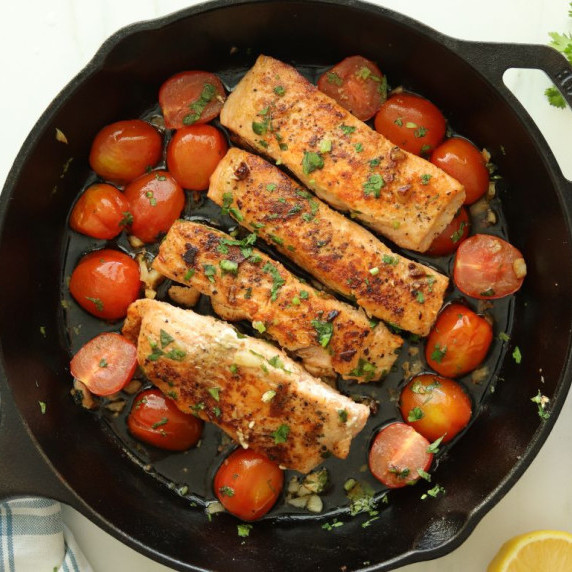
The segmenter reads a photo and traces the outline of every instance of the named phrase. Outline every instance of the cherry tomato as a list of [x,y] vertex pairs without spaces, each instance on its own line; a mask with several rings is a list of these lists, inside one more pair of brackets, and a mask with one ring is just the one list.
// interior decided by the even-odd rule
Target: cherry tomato
[[129,228],[131,233],[147,244],[156,240],[159,233],[166,232],[180,215],[185,203],[185,195],[183,189],[167,171],[155,171],[137,179],[128,185],[125,190],[125,195],[131,206],[132,221]]
[[89,253],[81,259],[72,273],[69,285],[70,293],[79,304],[87,311],[95,316],[103,319],[112,320],[125,317],[129,305],[138,298],[140,290],[140,270],[138,264],[126,254],[113,249],[104,249]]
[[386,85],[382,74],[376,64],[361,56],[352,56],[345,59],[326,72],[318,79],[317,86],[322,92],[329,96],[359,119],[365,121],[373,117],[386,97]]
[[477,234],[468,239],[459,247],[455,259],[453,279],[456,285],[465,294],[472,297],[482,299],[497,299],[516,292],[522,285],[526,272],[526,263],[520,251],[507,242],[497,237],[490,235]]
[[203,422],[192,414],[187,414],[178,409],[174,401],[157,389],[150,389],[140,393],[134,401],[127,419],[128,429],[134,437],[156,447],[172,451],[184,451],[196,445],[201,437],[203,428]]
[[177,130],[170,142],[167,149],[167,163],[169,171],[178,183],[184,188],[196,191],[206,190],[209,185],[209,178],[228,149],[226,140],[221,132],[213,126],[207,125],[194,125]]
[[118,333],[103,333],[86,343],[73,357],[70,364],[71,376],[83,382],[94,395],[105,396],[118,392],[131,380],[137,365],[137,349],[135,345]]
[[79,198],[73,208],[70,218],[70,226],[75,231],[99,239],[111,239],[118,235],[130,220],[129,203],[121,191],[109,184],[94,184],[89,187]]
[[440,374],[446,377],[458,377],[476,368],[486,356],[492,340],[492,327],[486,320],[462,304],[454,303],[447,306],[439,315],[428,337],[425,350],[426,359],[430,367]]
[[243,520],[250,521],[258,519],[269,511],[275,503],[281,493],[284,478],[283,471],[273,462],[266,457],[249,449],[237,449],[228,456],[223,462],[216,473],[214,481],[214,490],[217,497],[226,510]]
[[164,117],[166,127],[178,129],[184,126],[199,123],[207,123],[218,115],[222,107],[225,96],[224,88],[218,77],[212,73],[201,71],[185,71],[172,76],[164,82],[159,91],[159,101]]
[[470,220],[467,208],[461,207],[457,212],[447,227],[434,239],[426,253],[433,256],[441,256],[448,255],[456,251],[459,246],[468,236],[470,229]]
[[434,150],[431,156],[431,162],[456,179],[464,186],[466,195],[464,204],[471,205],[484,195],[488,188],[489,182],[489,175],[484,158],[479,150],[473,144],[466,140],[458,137],[454,137],[447,140]]
[[369,468],[374,477],[390,488],[399,488],[415,482],[421,477],[419,471],[425,472],[429,469],[434,455],[427,451],[431,443],[413,428],[405,423],[396,422],[389,425],[379,431],[374,440],[369,453]]
[[408,93],[402,93],[391,96],[382,105],[375,118],[375,129],[393,143],[405,150],[418,155],[429,153],[442,141],[446,131],[446,124],[445,119],[437,107],[428,100],[416,95]]
[[450,379],[430,374],[423,374],[415,377],[403,388],[400,398],[400,410],[405,421],[431,442],[443,436],[443,442],[450,441],[467,425],[471,417],[472,408],[470,399],[459,383]]
[[105,180],[121,184],[125,184],[142,175],[147,169],[156,165],[161,156],[162,148],[162,138],[155,128],[144,121],[137,119],[117,122],[106,126],[98,132],[92,144],[89,160],[92,169]]

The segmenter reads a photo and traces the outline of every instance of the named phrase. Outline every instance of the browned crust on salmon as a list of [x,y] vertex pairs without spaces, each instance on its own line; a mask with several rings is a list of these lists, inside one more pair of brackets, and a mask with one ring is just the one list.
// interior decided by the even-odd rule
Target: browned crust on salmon
[[260,331],[300,358],[305,366],[313,375],[324,376],[340,375],[362,382],[376,380],[389,371],[394,362],[403,340],[390,332],[382,323],[372,326],[364,312],[338,300],[302,282],[284,267],[254,247],[255,235],[243,239],[242,244],[229,235],[201,224],[181,220],[175,222],[161,243],[159,251],[153,263],[153,268],[170,279],[194,287],[203,294],[210,296],[215,311],[223,318],[229,320],[248,320]]
[[231,326],[209,316],[202,316],[156,300],[138,300],[130,306],[123,330],[125,336],[137,344],[138,362],[146,376],[184,412],[191,413],[218,426],[241,445],[262,453],[282,466],[305,473],[310,471],[331,453],[341,458],[348,456],[351,440],[364,427],[369,415],[369,409],[342,395],[326,384],[312,376],[278,349],[260,340],[239,335]]
[[[351,212],[353,216],[402,247],[422,252],[427,250],[435,237],[447,226],[464,201],[465,193],[460,183],[426,160],[402,150],[347,111],[309,82],[292,67],[272,58],[262,55],[242,79],[228,98],[221,112],[221,123],[235,133],[243,143],[288,168],[301,181],[321,198],[339,210]],[[323,166],[309,165],[305,162],[308,156],[323,162]]]
[[366,229],[333,210],[302,188],[292,179],[264,159],[233,147],[221,161],[211,178],[208,196],[232,215],[244,226],[257,233],[278,250],[332,289],[357,302],[369,314],[418,335],[427,336],[442,304],[449,279],[433,269],[394,253]]

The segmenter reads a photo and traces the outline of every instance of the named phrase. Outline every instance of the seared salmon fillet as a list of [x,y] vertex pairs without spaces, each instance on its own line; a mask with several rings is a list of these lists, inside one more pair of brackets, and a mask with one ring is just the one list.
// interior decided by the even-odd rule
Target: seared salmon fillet
[[254,232],[330,288],[355,301],[370,315],[422,336],[427,335],[442,305],[448,279],[434,270],[394,253],[366,229],[335,211],[303,189],[292,179],[262,158],[237,148],[231,148],[219,163],[210,180],[208,196],[244,226]]
[[244,144],[283,165],[322,199],[339,210],[351,212],[353,216],[403,248],[424,252],[449,223],[464,201],[465,193],[460,183],[426,160],[402,150],[354,116],[300,75],[293,67],[272,58],[262,55],[245,75],[228,98],[220,114],[221,123],[235,133]]
[[195,414],[204,420],[215,424],[244,447],[263,453],[282,466],[305,473],[309,472],[331,453],[340,458],[347,457],[352,439],[364,427],[369,415],[369,408],[342,395],[320,380],[315,378],[281,351],[263,341],[241,335],[229,324],[154,300],[142,299],[130,305],[122,333],[137,345],[138,363],[149,380],[174,401],[181,411]]
[[226,320],[249,320],[256,329],[272,338],[283,348],[300,357],[306,369],[315,376],[331,376],[338,372],[345,378],[354,378],[361,382],[376,380],[389,371],[395,360],[403,340],[389,331],[382,323],[372,326],[364,312],[315,289],[297,278],[282,265],[255,248],[256,235],[252,234],[239,241],[225,233],[194,222],[180,220],[175,222],[161,243],[159,251],[153,263],[153,268],[174,281],[188,285],[209,296],[216,312]]

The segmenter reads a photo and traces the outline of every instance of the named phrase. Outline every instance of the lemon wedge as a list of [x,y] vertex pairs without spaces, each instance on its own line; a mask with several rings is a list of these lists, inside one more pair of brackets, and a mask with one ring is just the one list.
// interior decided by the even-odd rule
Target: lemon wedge
[[495,557],[488,566],[487,572],[572,572],[572,534],[568,532],[552,530],[538,530],[519,535],[504,543]]

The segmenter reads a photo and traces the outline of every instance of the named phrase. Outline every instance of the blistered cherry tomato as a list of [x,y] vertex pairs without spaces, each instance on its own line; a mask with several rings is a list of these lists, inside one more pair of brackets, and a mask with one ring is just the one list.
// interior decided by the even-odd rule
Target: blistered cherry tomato
[[507,242],[497,237],[490,235],[477,234],[463,242],[456,253],[454,268],[454,282],[461,291],[471,297],[482,299],[497,299],[513,293],[521,287],[526,274],[526,263],[520,251]]
[[418,155],[429,153],[441,142],[445,134],[446,128],[445,118],[436,106],[425,98],[409,93],[401,93],[392,96],[382,105],[375,118],[375,129],[392,142],[405,150]]
[[466,195],[464,204],[471,205],[484,195],[488,188],[489,182],[489,175],[484,158],[479,150],[471,143],[465,139],[454,137],[447,140],[434,150],[431,156],[431,162],[460,182],[464,187]]
[[443,256],[455,252],[463,240],[467,239],[470,229],[470,220],[468,212],[465,207],[461,207],[457,212],[447,227],[434,239],[426,253],[433,256]]
[[180,215],[185,203],[184,191],[171,175],[166,171],[159,170],[142,176],[128,185],[125,190],[125,196],[130,203],[132,219],[129,229],[131,233],[144,242],[148,243],[155,241],[161,232],[167,232],[173,223]]
[[106,126],[98,132],[92,144],[89,160],[92,169],[105,180],[121,184],[125,184],[145,173],[146,169],[155,166],[161,157],[162,145],[162,138],[155,128],[144,121],[136,119],[117,122]]
[[214,480],[214,492],[225,509],[239,518],[246,521],[256,520],[268,512],[276,502],[282,490],[284,477],[283,472],[277,465],[266,457],[249,449],[237,449],[228,456],[219,467]]
[[400,408],[403,419],[427,439],[432,442],[442,437],[443,442],[450,441],[467,425],[471,417],[472,408],[470,399],[459,383],[453,380],[432,374],[423,374],[415,377],[403,388],[400,398]]
[[407,424],[395,422],[380,430],[374,440],[369,453],[369,468],[374,477],[390,488],[399,488],[415,482],[420,478],[420,471],[425,472],[429,469],[434,455],[428,451],[430,442],[413,428]]
[[446,377],[458,377],[474,369],[484,360],[492,340],[492,327],[486,320],[462,304],[454,303],[447,306],[439,315],[428,337],[425,350],[426,359],[430,367],[440,374]]
[[70,218],[70,226],[74,231],[99,239],[111,239],[118,235],[130,220],[129,203],[121,191],[109,184],[94,184],[84,191],[74,206]]
[[159,91],[159,101],[164,117],[166,127],[177,129],[187,125],[206,123],[215,118],[221,110],[225,96],[224,88],[217,76],[211,73],[202,71],[185,71],[172,76],[164,82]]
[[183,188],[196,191],[206,190],[209,185],[209,179],[221,159],[225,154],[228,148],[227,142],[221,131],[210,125],[191,125],[177,130],[170,142],[167,149],[167,164],[169,171],[175,179]]
[[138,298],[140,290],[140,270],[138,264],[125,253],[110,249],[102,249],[88,254],[81,259],[72,273],[69,285],[70,292],[74,299],[87,311],[98,318],[113,320],[125,317],[129,305]]
[[361,56],[352,56],[345,59],[323,74],[319,79],[317,85],[321,91],[335,100],[343,107],[349,111],[355,116],[363,121],[370,119],[375,114],[386,97],[386,85],[382,73],[375,63]]
[[136,346],[121,335],[116,333],[103,333],[86,343],[73,357],[70,364],[70,368],[72,376],[85,384],[89,391],[96,395],[103,396],[110,395],[119,391],[130,381],[135,371],[137,363],[137,351]]
[[135,399],[127,420],[129,430],[134,437],[144,442],[160,448],[172,451],[184,451],[196,445],[202,434],[203,422],[192,414],[187,414],[178,409],[173,400],[167,397],[160,391],[155,388],[141,392]]

